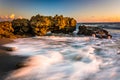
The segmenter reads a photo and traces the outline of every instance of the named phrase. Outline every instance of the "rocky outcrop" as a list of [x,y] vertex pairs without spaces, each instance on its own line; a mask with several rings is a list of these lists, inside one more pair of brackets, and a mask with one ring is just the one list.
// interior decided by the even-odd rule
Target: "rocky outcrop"
[[0,38],[15,38],[14,33],[13,35],[14,29],[12,27],[12,23],[7,21],[3,22],[0,22]]
[[112,38],[112,37],[107,30],[103,30],[105,29],[98,27],[97,27],[83,26],[85,25],[81,26],[79,26],[79,30],[78,35],[81,35],[92,36],[100,38]]
[[54,35],[54,33],[57,34],[55,33],[66,34],[70,34],[75,30],[76,26],[76,20],[73,18],[67,17],[63,17],[63,15],[57,16],[59,15],[53,16],[55,17],[49,16],[44,16],[37,14],[39,15],[33,16],[32,16],[30,20],[26,19],[22,18],[24,19],[15,19],[11,22],[0,22],[0,38],[11,38],[15,37],[19,38],[26,37],[37,36],[35,35],[39,36],[43,36],[47,34],[47,32],[52,32]]
[[76,26],[76,20],[72,18],[67,17],[63,17],[62,15],[59,16],[57,15],[53,17],[49,16],[45,16],[37,15],[35,16],[33,16],[30,21],[30,24],[32,28],[34,34],[39,36],[42,35],[46,35],[47,32],[51,31],[53,33],[63,33],[67,34],[71,33],[75,30]]

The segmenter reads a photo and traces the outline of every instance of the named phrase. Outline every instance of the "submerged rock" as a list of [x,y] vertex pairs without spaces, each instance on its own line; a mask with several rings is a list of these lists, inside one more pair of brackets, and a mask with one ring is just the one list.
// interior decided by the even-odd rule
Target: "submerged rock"
[[0,46],[0,50],[1,49],[8,51],[16,51],[18,49],[15,47],[8,47]]
[[6,50],[9,51],[16,51],[18,49],[15,47],[6,47]]
[[78,35],[83,35],[96,37],[101,38],[108,38],[108,39],[112,38],[112,37],[107,30],[103,30],[105,29],[98,27],[94,27],[86,26],[82,25],[84,26],[79,26],[79,30]]

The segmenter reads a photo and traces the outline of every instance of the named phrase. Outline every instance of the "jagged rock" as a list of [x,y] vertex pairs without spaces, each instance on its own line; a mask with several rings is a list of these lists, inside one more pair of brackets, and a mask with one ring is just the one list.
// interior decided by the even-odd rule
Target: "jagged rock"
[[[62,17],[62,16],[58,16],[57,18],[58,20],[55,21],[56,22],[52,30],[51,30],[52,33],[64,33],[64,34],[69,34],[69,33],[72,33],[76,29],[76,24],[77,23],[75,19],[69,17]],[[56,16],[55,16],[56,17]],[[56,21],[57,21],[57,22]]]
[[53,33],[63,33],[67,34],[71,33],[75,30],[76,26],[76,20],[72,18],[68,17],[64,17],[61,15],[59,16],[57,15],[53,17],[49,16],[43,16],[38,14],[38,15],[31,17],[30,22],[31,27],[34,34],[38,36],[42,35],[46,35],[47,33],[47,32],[51,31]]
[[26,37],[37,36],[43,36],[47,34],[47,32],[57,33],[70,34],[75,30],[76,26],[76,20],[73,18],[67,17],[63,17],[63,15],[57,16],[59,15],[53,16],[55,17],[49,16],[44,16],[37,14],[39,15],[33,16],[31,17],[30,21],[27,19],[15,19],[11,22],[0,22],[0,38],[10,38],[14,37],[17,38],[15,37],[20,38]]
[[104,28],[94,27],[86,26],[82,25],[84,26],[79,26],[79,30],[78,35],[83,35],[96,37],[101,38],[112,38],[112,37],[107,30],[102,29]]

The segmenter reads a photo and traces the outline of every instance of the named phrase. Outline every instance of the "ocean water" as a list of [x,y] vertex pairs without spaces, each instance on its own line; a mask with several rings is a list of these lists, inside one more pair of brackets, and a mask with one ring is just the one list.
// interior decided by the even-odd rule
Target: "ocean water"
[[113,38],[111,39],[101,39],[90,37],[58,37],[53,36],[35,37],[29,38],[15,39],[15,41],[14,43],[6,44],[5,46],[17,47],[17,50],[9,53],[11,55],[25,56],[29,56],[26,60],[21,63],[25,65],[26,66],[19,69],[15,70],[11,72],[7,75],[5,76],[4,80],[120,80],[120,55],[117,53],[120,53],[120,30],[114,29],[108,29],[108,31],[112,34]]

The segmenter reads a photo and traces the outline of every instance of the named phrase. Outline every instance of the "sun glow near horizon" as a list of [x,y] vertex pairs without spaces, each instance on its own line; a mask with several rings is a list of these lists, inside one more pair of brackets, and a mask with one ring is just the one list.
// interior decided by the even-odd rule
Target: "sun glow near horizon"
[[101,17],[96,17],[92,16],[90,17],[84,18],[80,17],[82,18],[76,18],[77,22],[120,22],[120,16],[118,17],[114,16],[116,17],[103,17],[105,16]]

